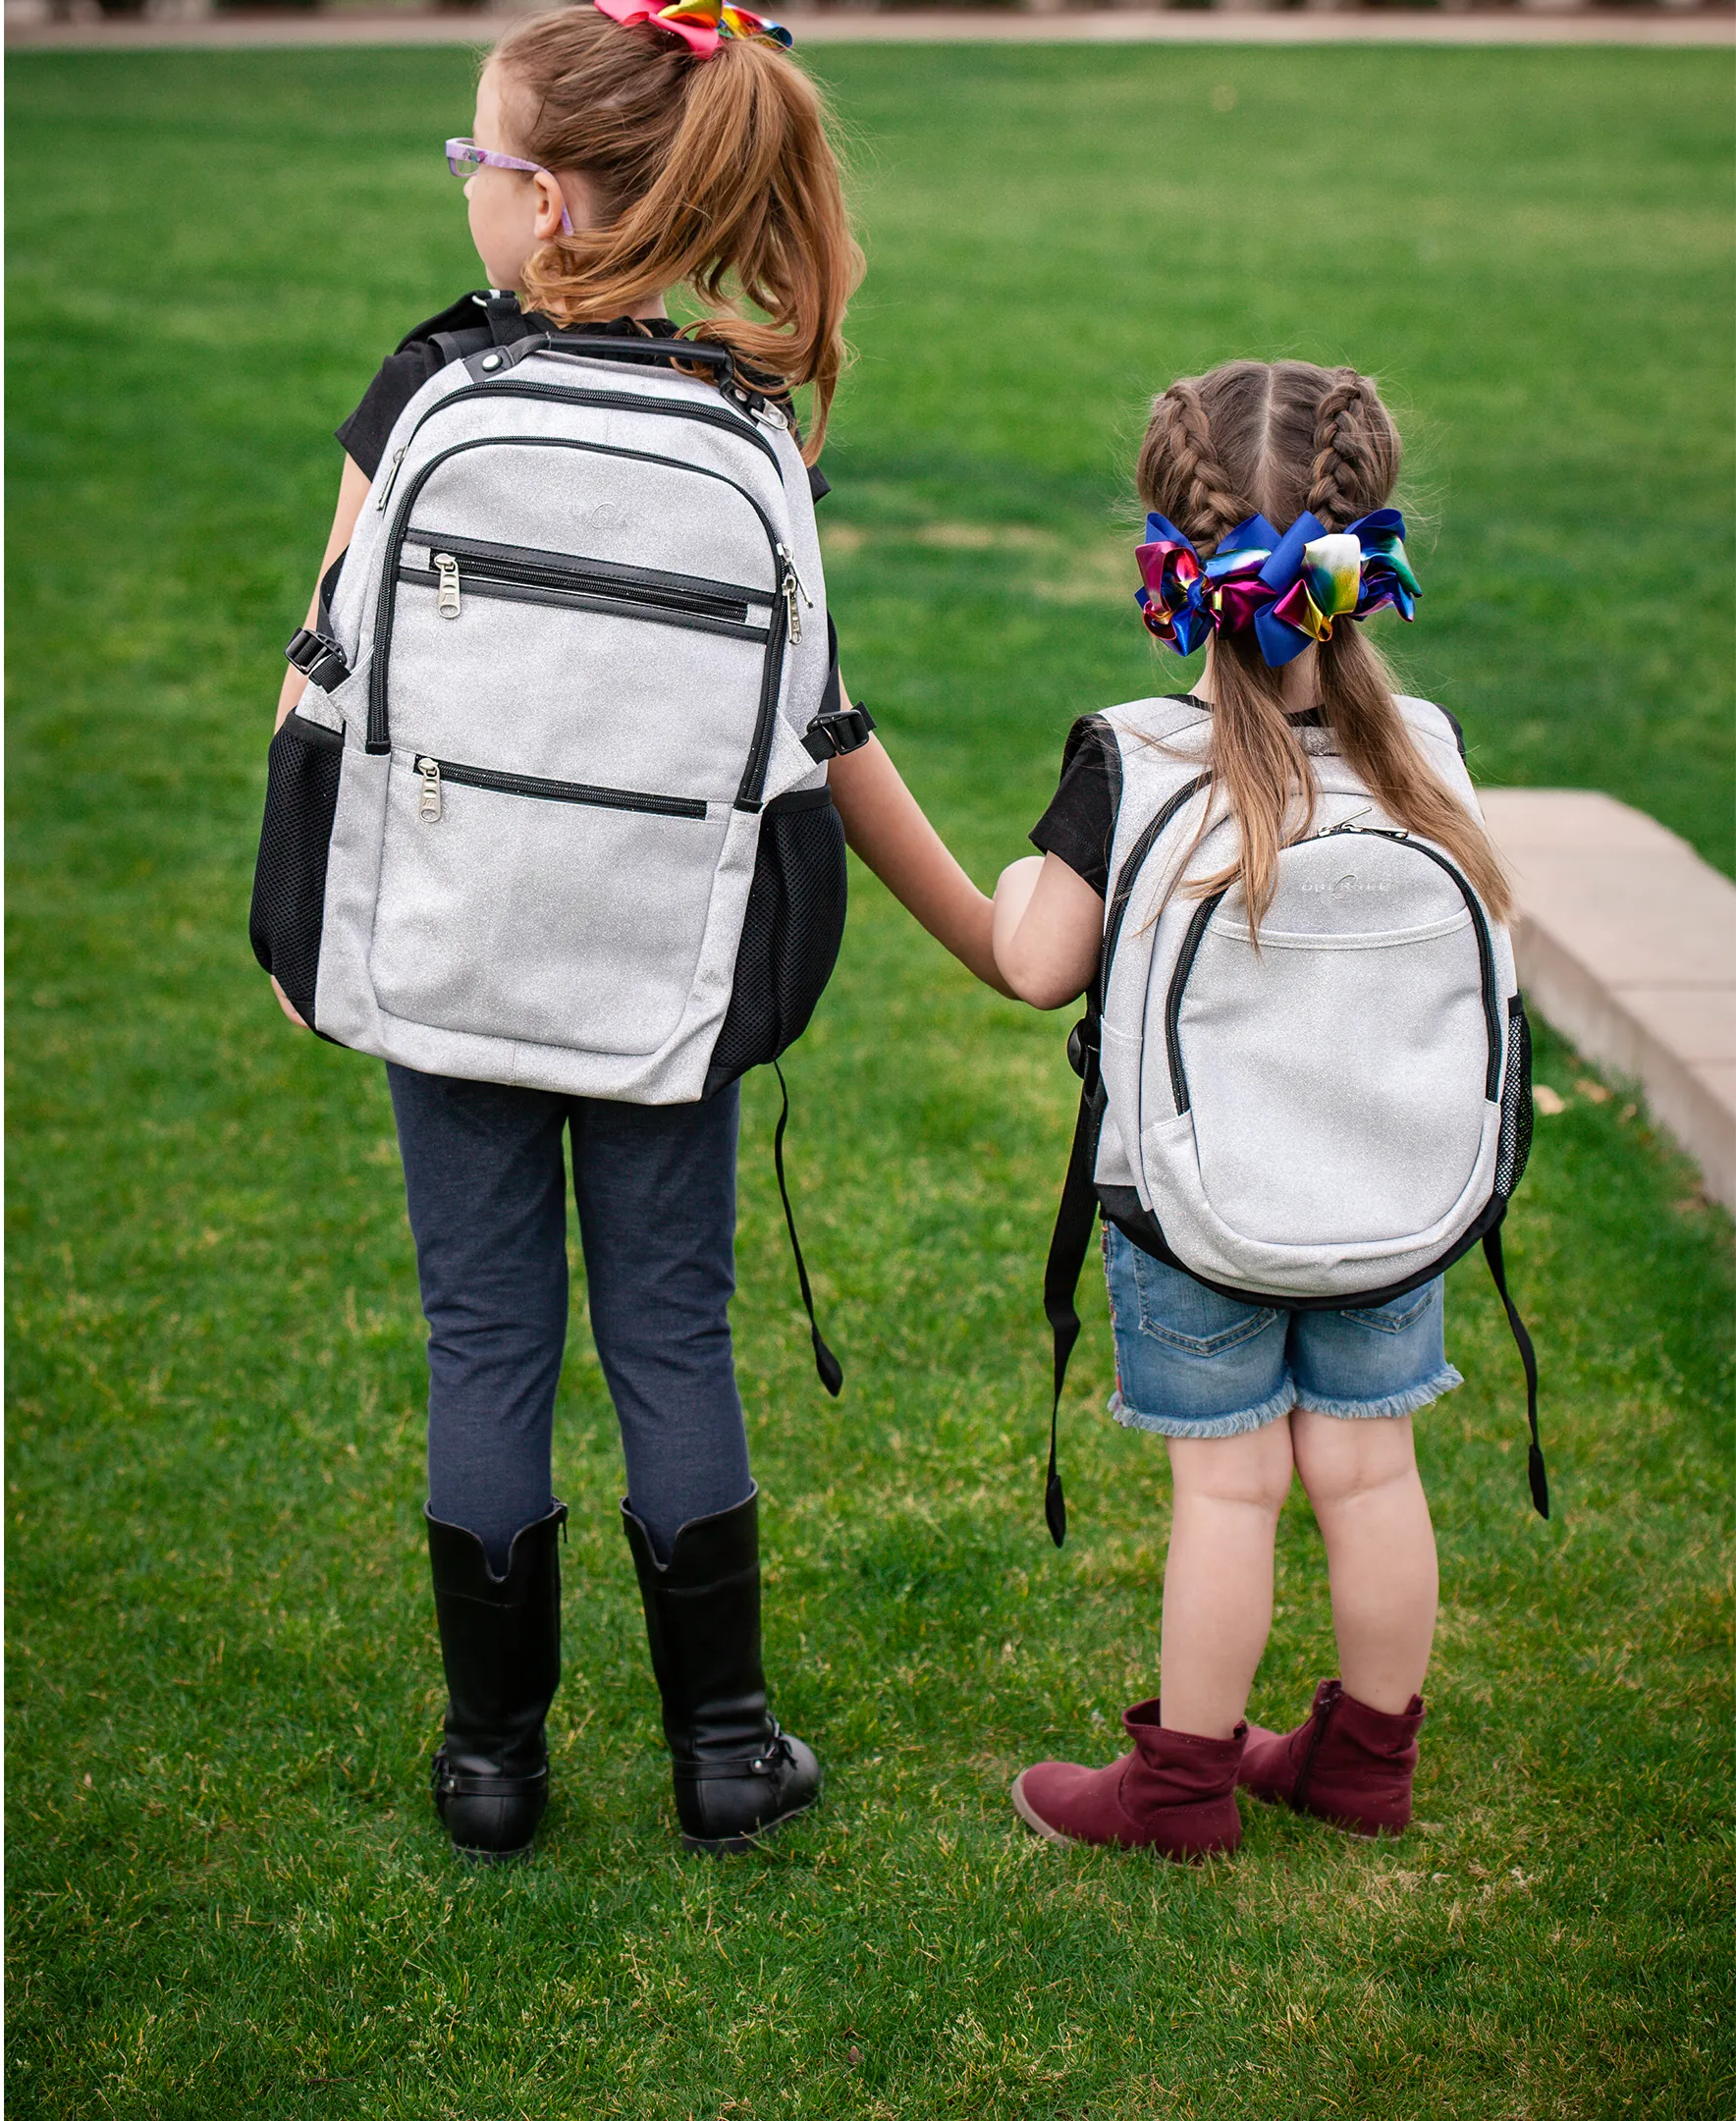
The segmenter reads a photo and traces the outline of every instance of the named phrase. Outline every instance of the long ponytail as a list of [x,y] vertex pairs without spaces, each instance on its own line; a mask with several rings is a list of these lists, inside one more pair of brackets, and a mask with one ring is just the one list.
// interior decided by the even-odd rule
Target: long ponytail
[[515,145],[547,168],[578,172],[592,185],[606,218],[596,229],[556,237],[534,253],[524,272],[527,300],[545,313],[569,322],[594,322],[631,311],[669,287],[685,285],[706,313],[691,336],[727,346],[754,378],[814,392],[804,450],[810,462],[818,454],[846,352],[841,330],[847,301],[861,275],[863,258],[851,235],[820,90],[789,57],[762,39],[724,40],[709,60],[648,24],[625,27],[583,5],[519,23],[495,49]]

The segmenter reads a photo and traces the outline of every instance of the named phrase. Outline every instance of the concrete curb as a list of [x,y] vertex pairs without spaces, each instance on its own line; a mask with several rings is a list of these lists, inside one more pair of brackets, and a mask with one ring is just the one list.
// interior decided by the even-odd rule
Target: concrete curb
[[1648,816],[1601,793],[1584,790],[1484,789],[1481,796],[1491,831],[1514,872],[1520,904],[1515,936],[1521,980],[1535,1008],[1593,1060],[1641,1083],[1653,1115],[1701,1166],[1707,1192],[1736,1213],[1736,885],[1706,863],[1686,843]]
[[[1736,43],[1736,12],[1659,7],[1619,11],[1600,8],[1560,13],[1527,7],[1492,12],[1305,9],[1265,12],[1230,6],[1201,9],[1019,12],[932,10],[883,13],[847,7],[822,13],[787,7],[783,13],[801,44],[936,42],[1280,45],[1358,43],[1447,46],[1607,45],[1729,48]],[[57,23],[20,19],[22,11],[7,11],[5,48],[106,51],[388,45],[491,45],[518,9],[466,15],[402,12],[318,14],[276,21],[263,17]]]

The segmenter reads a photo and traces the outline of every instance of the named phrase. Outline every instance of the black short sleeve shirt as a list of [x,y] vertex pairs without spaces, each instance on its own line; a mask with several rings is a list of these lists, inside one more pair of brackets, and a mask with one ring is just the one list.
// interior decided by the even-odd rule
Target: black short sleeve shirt
[[[1118,747],[1107,722],[1098,715],[1077,720],[1067,737],[1059,783],[1050,805],[1028,837],[1041,851],[1058,855],[1103,897],[1108,896],[1109,869],[1121,792],[1121,774]],[[1324,710],[1316,706],[1292,718],[1299,728],[1322,728],[1325,722]],[[1444,710],[1463,759],[1465,753],[1464,734],[1457,720]]]
[[[436,333],[467,330],[484,321],[482,294],[463,296],[446,310],[416,326],[384,360],[358,405],[335,432],[340,445],[371,481],[375,477],[388,439],[402,411],[425,382],[443,366],[443,353],[432,341]],[[678,327],[669,319],[634,320],[624,317],[589,329],[601,335],[668,339],[678,336]],[[831,489],[818,467],[809,467],[809,485],[815,502]],[[529,313],[519,320],[525,333],[545,326],[546,320]]]

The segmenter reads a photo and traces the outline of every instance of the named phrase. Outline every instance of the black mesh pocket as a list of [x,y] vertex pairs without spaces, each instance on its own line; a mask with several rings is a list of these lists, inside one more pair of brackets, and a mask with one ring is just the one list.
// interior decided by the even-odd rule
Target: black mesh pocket
[[329,846],[343,764],[343,734],[292,712],[272,739],[268,756],[268,788],[250,911],[249,934],[256,958],[277,980],[301,1018],[312,1026]]
[[1529,1154],[1534,1121],[1530,1031],[1521,997],[1516,994],[1508,1000],[1507,1058],[1502,1093],[1494,1195],[1504,1201],[1513,1194],[1524,1172]]
[[736,959],[731,1005],[717,1042],[707,1079],[708,1093],[781,1055],[804,1030],[835,965],[843,931],[847,885],[844,835],[828,788],[789,793],[768,804],[762,818],[757,858]]

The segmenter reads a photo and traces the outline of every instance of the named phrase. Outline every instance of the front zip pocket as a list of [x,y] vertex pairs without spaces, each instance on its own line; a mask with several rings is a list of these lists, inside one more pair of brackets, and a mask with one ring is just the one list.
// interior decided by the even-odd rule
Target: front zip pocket
[[439,823],[444,815],[442,791],[445,785],[457,785],[529,798],[639,812],[674,818],[704,819],[708,812],[704,800],[616,789],[488,769],[420,755],[413,763],[421,782],[421,800],[418,815],[422,822]]
[[[436,586],[436,613],[447,620],[460,618],[464,594],[596,611],[713,631],[762,642],[769,636],[774,594],[784,601],[791,639],[800,637],[794,603],[801,586],[788,566],[777,592],[593,560],[580,556],[507,546],[410,526],[406,533],[398,576],[401,582]],[[425,565],[414,556],[426,547]]]
[[422,753],[397,752],[391,760],[380,881],[368,964],[375,994],[388,1015],[431,1029],[603,1054],[634,1056],[656,1052],[677,1029],[690,999],[732,810],[729,804],[495,771]]

